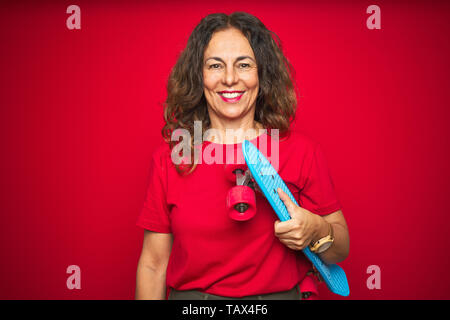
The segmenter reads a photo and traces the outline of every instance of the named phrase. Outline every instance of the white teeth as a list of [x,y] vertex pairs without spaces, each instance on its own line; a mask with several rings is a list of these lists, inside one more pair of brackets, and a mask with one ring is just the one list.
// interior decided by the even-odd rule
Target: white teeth
[[227,98],[235,98],[241,95],[242,94],[244,93],[222,93],[223,96]]

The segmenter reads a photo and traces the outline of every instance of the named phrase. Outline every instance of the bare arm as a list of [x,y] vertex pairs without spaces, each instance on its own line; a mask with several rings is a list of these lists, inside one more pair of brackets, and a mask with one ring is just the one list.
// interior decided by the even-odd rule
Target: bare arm
[[317,235],[312,241],[316,241],[319,239],[328,235],[329,231],[327,222],[331,224],[333,229],[334,235],[334,241],[331,247],[324,252],[319,254],[322,261],[329,264],[333,263],[337,263],[342,261],[348,256],[349,250],[349,237],[347,225],[345,219],[341,210],[332,213],[321,217],[321,216],[316,215],[318,220]]
[[334,233],[334,241],[330,248],[320,254],[320,258],[327,264],[336,263],[342,261],[348,256],[349,250],[349,235],[347,225],[345,219],[341,210],[332,213],[324,216],[320,216],[298,206],[292,202],[286,193],[279,187],[278,192],[280,198],[284,203],[291,217],[291,220],[280,222],[278,219],[275,223],[275,234],[280,240],[284,244],[288,247],[294,250],[302,250],[319,239],[328,235],[329,231],[328,223],[331,223]]
[[158,233],[146,230],[144,232],[143,247],[137,268],[136,281],[136,291],[135,296],[136,300],[164,300],[166,297],[166,272],[172,246],[173,240],[172,234],[164,233]]

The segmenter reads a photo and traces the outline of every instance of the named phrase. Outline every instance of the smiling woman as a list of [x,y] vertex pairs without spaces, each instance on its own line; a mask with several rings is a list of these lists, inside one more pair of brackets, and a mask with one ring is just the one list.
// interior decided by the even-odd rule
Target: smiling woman
[[[319,146],[301,134],[290,131],[290,123],[294,117],[297,103],[292,68],[282,52],[280,42],[275,34],[267,29],[258,18],[243,12],[229,14],[213,14],[206,16],[195,28],[171,73],[167,87],[168,92],[164,116],[166,123],[162,131],[165,141],[153,153],[150,170],[150,181],[144,206],[138,218],[137,225],[145,229],[143,249],[138,263],[136,299],[217,299],[239,300],[268,299],[299,299],[316,290],[309,273],[311,264],[300,251],[310,244],[327,263],[342,261],[348,255],[348,232],[324,157]],[[232,184],[245,179],[244,173],[234,170],[231,174],[235,181],[228,179],[223,163],[197,162],[196,151],[213,150],[221,155],[231,145],[232,155],[241,153],[244,138],[261,147],[263,141],[279,147],[279,174],[288,185],[302,207],[289,202],[284,193],[279,194],[292,219],[280,223],[265,196],[247,186]],[[184,129],[190,147],[190,164],[172,162],[172,154],[178,141],[171,139]],[[229,219],[229,206],[239,196],[250,201],[257,214],[245,219]],[[202,125],[199,139],[195,139],[199,121]],[[214,129],[215,136],[204,135]],[[227,196],[232,191],[233,200]]]
[[257,64],[251,47],[247,39],[238,29],[233,28],[229,28],[222,31],[216,32],[213,36],[204,53],[205,61],[203,70],[204,86],[204,92],[206,99],[211,126],[225,132],[225,128],[230,128],[234,130],[252,128],[253,126],[256,101],[259,89],[258,72]]
[[[194,121],[202,121],[202,133],[211,128],[224,132],[224,128],[246,130],[250,128],[271,130],[278,129],[281,135],[288,130],[295,114],[297,103],[293,68],[282,52],[281,42],[276,34],[268,29],[257,17],[243,12],[236,12],[230,15],[220,13],[207,15],[196,27],[190,36],[187,44],[172,71],[167,86],[168,93],[164,115],[166,123],[162,131],[165,141],[173,148],[177,142],[171,139],[174,131],[179,128],[189,130],[191,138],[191,146],[194,147]],[[192,150],[190,166],[176,165],[177,170],[181,173],[190,173],[196,168],[196,162]],[[214,141],[227,144],[233,141]]]

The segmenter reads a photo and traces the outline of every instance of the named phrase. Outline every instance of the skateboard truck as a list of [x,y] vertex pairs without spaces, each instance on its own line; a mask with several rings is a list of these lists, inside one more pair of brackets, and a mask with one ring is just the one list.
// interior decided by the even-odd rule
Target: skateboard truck
[[251,219],[256,213],[256,205],[255,188],[256,184],[252,177],[250,172],[245,164],[226,164],[225,169],[226,175],[228,180],[237,184],[228,191],[226,199],[228,214],[231,219],[239,221],[245,221]]

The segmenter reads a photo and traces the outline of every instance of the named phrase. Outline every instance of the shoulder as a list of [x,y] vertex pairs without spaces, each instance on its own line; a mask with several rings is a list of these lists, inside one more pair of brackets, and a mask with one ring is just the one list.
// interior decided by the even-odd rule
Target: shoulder
[[170,147],[168,143],[164,141],[160,141],[155,147],[153,150],[153,154],[152,152],[153,157],[163,157],[169,155],[170,157],[170,151],[171,153]]
[[300,152],[306,154],[313,154],[318,146],[317,142],[306,134],[300,131],[296,130],[290,130],[286,137],[280,138],[280,145],[285,144],[287,148],[291,150],[289,151]]
[[169,144],[163,140],[159,142],[158,142],[156,146],[153,149],[151,156],[152,163],[157,165],[160,167],[164,166],[170,158],[171,154],[171,152]]

